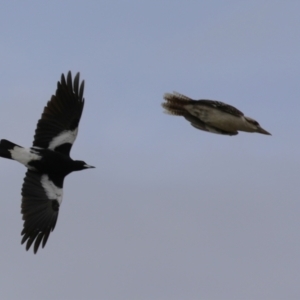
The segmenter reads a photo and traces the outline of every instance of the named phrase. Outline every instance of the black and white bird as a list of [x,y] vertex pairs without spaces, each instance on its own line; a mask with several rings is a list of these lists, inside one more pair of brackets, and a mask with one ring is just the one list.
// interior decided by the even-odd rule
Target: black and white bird
[[55,228],[63,195],[63,183],[65,176],[72,172],[95,167],[86,164],[84,161],[79,161],[71,159],[69,154],[78,132],[78,127],[84,105],[84,100],[83,96],[84,88],[84,80],[80,85],[79,78],[79,73],[75,76],[73,84],[71,72],[69,72],[67,78],[62,74],[60,83],[58,81],[56,93],[47,104],[37,125],[34,138],[33,145],[31,148],[24,148],[4,139],[0,141],[0,156],[6,158],[18,161],[28,168],[24,181],[22,189],[22,197],[21,212],[23,216],[24,224],[21,234],[22,238],[21,244],[26,243],[26,249],[27,251],[34,242],[34,253],[36,253],[40,245],[45,246],[51,231]]
[[219,101],[207,100],[194,100],[181,94],[175,92],[172,94],[167,92],[164,96],[165,101],[162,105],[166,113],[173,115],[182,116],[191,123],[192,126],[201,130],[224,135],[237,135],[238,131],[253,132],[269,135],[272,135],[262,128],[257,121],[244,115],[241,111],[232,106]]

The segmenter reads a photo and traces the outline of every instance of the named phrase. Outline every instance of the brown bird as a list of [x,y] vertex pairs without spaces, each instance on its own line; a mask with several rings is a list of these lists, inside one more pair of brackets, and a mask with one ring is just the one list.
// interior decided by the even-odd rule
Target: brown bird
[[162,107],[164,108],[166,113],[173,115],[182,116],[191,123],[192,126],[201,130],[224,135],[237,135],[238,131],[253,132],[257,132],[262,134],[271,135],[271,134],[262,128],[257,121],[244,115],[241,111],[232,106],[219,101],[207,100],[194,100],[179,93],[173,92],[173,94],[167,93],[163,96],[166,102],[162,103]]

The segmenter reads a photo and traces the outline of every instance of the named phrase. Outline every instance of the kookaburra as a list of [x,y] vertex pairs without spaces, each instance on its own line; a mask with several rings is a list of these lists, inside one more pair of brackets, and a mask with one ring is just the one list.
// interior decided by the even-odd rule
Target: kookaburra
[[237,135],[238,131],[253,132],[257,132],[262,134],[271,135],[271,134],[262,128],[257,121],[244,115],[241,111],[232,106],[219,101],[207,100],[193,100],[179,93],[173,92],[174,94],[166,93],[163,98],[167,101],[161,104],[166,111],[165,112],[172,115],[182,116],[191,123],[191,125],[198,129],[214,133],[226,135]]

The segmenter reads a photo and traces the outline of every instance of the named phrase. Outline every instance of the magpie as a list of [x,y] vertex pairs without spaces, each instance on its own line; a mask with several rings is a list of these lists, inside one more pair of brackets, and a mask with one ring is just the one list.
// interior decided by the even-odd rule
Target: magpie
[[173,94],[167,92],[164,96],[165,101],[162,105],[166,113],[173,115],[182,116],[191,123],[191,125],[197,129],[213,133],[232,136],[238,134],[238,131],[255,132],[267,135],[271,135],[270,133],[263,129],[257,121],[244,115],[240,110],[228,104],[219,101],[209,100],[195,100],[173,91]]
[[7,140],[3,139],[0,142],[0,156],[6,158],[18,161],[28,169],[25,176],[22,189],[22,198],[21,211],[23,222],[23,229],[21,233],[22,237],[21,244],[26,243],[26,249],[27,251],[34,242],[33,252],[36,254],[40,245],[44,248],[50,234],[54,230],[57,220],[60,206],[62,202],[64,177],[72,172],[90,168],[94,168],[83,161],[73,160],[70,156],[70,150],[77,136],[78,128],[84,105],[84,100],[83,96],[84,88],[84,81],[80,82],[80,73],[76,75],[73,83],[71,72],[69,71],[66,79],[63,73],[61,76],[61,81],[57,83],[56,93],[51,98],[48,102],[36,127],[33,144],[31,148],[24,148]]

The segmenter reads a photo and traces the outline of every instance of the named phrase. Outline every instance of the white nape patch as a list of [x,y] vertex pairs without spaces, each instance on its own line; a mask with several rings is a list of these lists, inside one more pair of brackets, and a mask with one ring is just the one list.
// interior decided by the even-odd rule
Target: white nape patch
[[40,160],[41,158],[42,157],[35,152],[30,149],[17,146],[14,146],[14,148],[8,151],[11,153],[12,160],[13,159],[21,163],[27,167],[27,168],[31,168],[32,167],[28,166],[28,162],[32,161],[33,160]]
[[63,189],[56,186],[55,185],[49,178],[48,175],[42,175],[41,180],[42,187],[43,187],[49,200],[56,200],[61,204],[63,196]]
[[51,141],[48,148],[52,150],[61,145],[67,143],[73,144],[77,136],[78,130],[78,128],[74,129],[76,130],[70,131],[72,130],[67,130],[63,131]]

